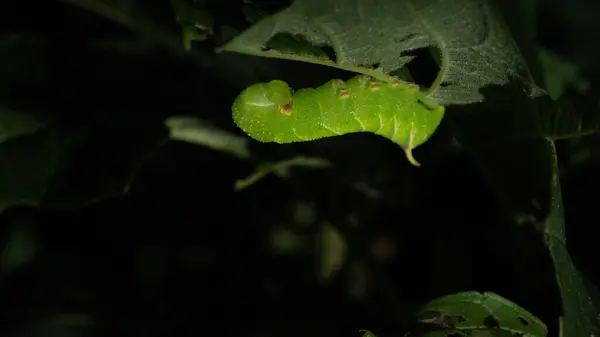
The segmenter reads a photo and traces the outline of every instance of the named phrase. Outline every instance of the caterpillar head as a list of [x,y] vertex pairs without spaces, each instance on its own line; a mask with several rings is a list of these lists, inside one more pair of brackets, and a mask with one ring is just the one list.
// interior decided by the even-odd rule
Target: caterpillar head
[[244,90],[237,98],[232,106],[233,118],[236,125],[251,137],[262,142],[275,142],[282,143],[293,134],[291,117],[292,97],[292,89],[284,82],[277,79],[267,83],[259,83],[251,86]]

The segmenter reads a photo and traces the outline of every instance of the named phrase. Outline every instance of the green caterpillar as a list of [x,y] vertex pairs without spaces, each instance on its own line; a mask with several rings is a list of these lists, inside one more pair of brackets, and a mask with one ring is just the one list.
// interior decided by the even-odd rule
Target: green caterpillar
[[300,89],[294,93],[287,83],[277,80],[266,83],[258,83],[247,88],[238,96],[232,107],[234,123],[251,137],[262,142],[286,143],[316,140],[322,138],[358,132],[371,132],[387,138],[402,147],[409,161],[416,166],[421,166],[412,155],[412,150],[428,140],[440,124],[445,112],[444,107],[433,102],[420,92],[417,85],[398,81],[382,82],[365,75],[358,75],[345,82],[338,79],[330,81],[316,89],[310,88]]

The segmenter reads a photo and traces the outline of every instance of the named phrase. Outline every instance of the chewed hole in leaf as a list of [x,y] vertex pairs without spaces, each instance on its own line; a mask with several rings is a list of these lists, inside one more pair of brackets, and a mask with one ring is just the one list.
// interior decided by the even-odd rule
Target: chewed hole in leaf
[[531,325],[530,324],[528,320],[520,316],[519,315],[518,319],[521,324],[525,326]]
[[448,322],[448,316],[442,315],[442,313],[441,312],[433,311],[428,311],[421,313],[419,316],[419,322],[426,324],[436,325],[442,327],[450,327],[455,326],[451,323],[453,322]]
[[486,327],[491,328],[499,328],[500,326],[499,322],[491,315],[489,315],[484,318],[484,322],[483,323]]
[[448,328],[455,328],[456,325],[465,322],[466,318],[460,315],[443,315],[439,312],[433,311],[426,311],[428,312],[421,313],[420,317],[419,322],[427,324],[437,325],[438,326]]
[[457,324],[463,323],[467,320],[463,316],[457,315],[446,315],[442,316],[442,324],[440,324],[444,327],[451,328],[455,328]]
[[285,54],[292,54],[315,58],[318,59],[331,61],[335,62],[337,58],[336,54],[332,46],[328,45],[314,45],[301,34],[293,34],[284,32],[280,32],[272,36],[262,48],[263,51],[273,50]]
[[424,323],[437,324],[433,321],[441,319],[441,315],[442,316],[441,312],[430,310],[426,310],[428,311],[423,311],[419,313],[417,320],[420,322]]
[[430,87],[436,78],[440,70],[440,66],[437,60],[441,58],[434,53],[439,53],[438,48],[421,48],[401,53],[401,57],[411,56],[413,59],[406,66],[414,80],[414,82],[422,87]]

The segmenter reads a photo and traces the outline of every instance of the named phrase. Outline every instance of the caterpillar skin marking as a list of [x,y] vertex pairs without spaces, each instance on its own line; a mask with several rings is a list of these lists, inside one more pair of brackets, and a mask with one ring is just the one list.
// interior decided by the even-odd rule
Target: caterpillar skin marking
[[444,107],[433,103],[420,92],[417,85],[398,81],[382,82],[365,75],[359,75],[345,82],[338,79],[332,80],[317,88],[305,88],[294,92],[285,82],[278,80],[253,85],[244,90],[237,98],[232,106],[233,118],[236,125],[251,137],[261,142],[288,143],[306,141],[358,132],[370,132],[386,137],[403,148],[409,161],[416,166],[421,166],[413,157],[412,150],[428,140],[440,124],[445,112]]

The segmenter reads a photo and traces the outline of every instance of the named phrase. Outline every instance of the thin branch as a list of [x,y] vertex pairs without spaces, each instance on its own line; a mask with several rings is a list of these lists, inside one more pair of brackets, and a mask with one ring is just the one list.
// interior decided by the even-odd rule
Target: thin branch
[[[376,68],[374,69],[350,65],[340,65],[332,61],[288,53],[282,53],[272,50],[271,50],[257,52],[249,51],[239,54],[256,56],[268,58],[272,58],[296,61],[326,66],[361,74],[367,75],[385,82],[391,82],[399,79],[389,75]],[[226,51],[226,46],[220,47],[214,50],[219,53]]]

